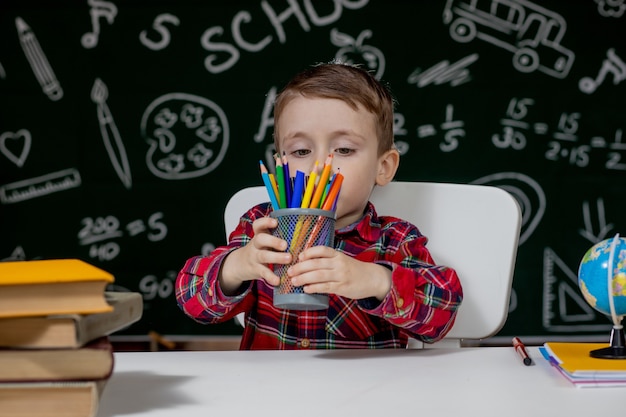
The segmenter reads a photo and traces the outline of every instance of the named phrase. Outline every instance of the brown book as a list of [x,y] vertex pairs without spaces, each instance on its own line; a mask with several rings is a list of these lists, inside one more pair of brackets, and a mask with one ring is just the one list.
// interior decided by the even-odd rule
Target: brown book
[[54,349],[0,349],[0,382],[32,382],[106,379],[110,376],[113,370],[114,363],[113,348],[107,336],[96,339],[80,348]]
[[108,379],[97,381],[42,382],[4,383],[0,383],[0,417],[96,417],[101,396]]
[[112,307],[105,301],[104,292],[106,286],[114,281],[113,275],[78,259],[57,259],[47,260],[0,262],[0,317],[37,316],[55,314],[87,314],[111,311]]
[[86,315],[58,315],[39,317],[28,317],[0,318],[0,347],[6,347],[27,349],[58,348],[74,348],[82,346],[88,342],[102,336],[109,335],[126,327],[140,319],[143,312],[143,301],[141,293],[131,292],[105,292],[105,298],[108,304],[113,307],[113,311]]

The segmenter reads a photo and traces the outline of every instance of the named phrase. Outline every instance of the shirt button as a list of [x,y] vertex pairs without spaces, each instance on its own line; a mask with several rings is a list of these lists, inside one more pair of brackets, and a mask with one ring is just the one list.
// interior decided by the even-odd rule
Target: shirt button
[[301,347],[304,348],[309,348],[310,346],[310,340],[307,338],[303,338],[301,341]]
[[403,298],[398,298],[396,302],[396,306],[399,308],[402,308],[403,304],[404,306],[404,302]]
[[211,298],[213,296],[213,292],[212,288],[209,288],[208,290],[208,294]]

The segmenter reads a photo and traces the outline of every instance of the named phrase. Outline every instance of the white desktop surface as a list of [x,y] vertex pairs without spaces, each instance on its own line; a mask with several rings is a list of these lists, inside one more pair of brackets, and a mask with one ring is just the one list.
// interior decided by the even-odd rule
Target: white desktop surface
[[480,347],[475,348],[406,350],[226,351],[184,352],[124,352],[115,354],[115,369],[101,399],[98,417],[128,416],[173,417],[215,416],[323,417],[406,416],[494,416],[503,417],[584,416],[617,415],[623,411],[625,388],[576,388],[556,372],[541,356],[537,348],[528,348],[534,364],[526,367],[512,347]]

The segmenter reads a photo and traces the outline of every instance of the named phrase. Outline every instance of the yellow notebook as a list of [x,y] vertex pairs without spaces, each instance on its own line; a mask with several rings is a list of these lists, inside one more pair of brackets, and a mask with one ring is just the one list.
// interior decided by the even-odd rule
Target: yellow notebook
[[626,374],[626,359],[604,359],[594,358],[589,355],[589,351],[609,347],[608,343],[578,343],[556,342],[546,342],[544,346],[552,358],[557,361],[560,367],[564,370],[573,375],[578,375],[588,373],[607,373]]
[[0,262],[0,285],[33,284],[61,282],[84,281],[100,281],[113,282],[115,278],[111,274],[90,264],[78,259],[55,259],[51,260],[42,260],[22,261]]
[[87,314],[112,311],[112,307],[106,302],[104,292],[107,284],[114,282],[114,276],[105,271],[78,259],[57,259],[53,260],[18,261],[14,262],[0,262],[0,318],[6,317],[39,316],[55,314]]

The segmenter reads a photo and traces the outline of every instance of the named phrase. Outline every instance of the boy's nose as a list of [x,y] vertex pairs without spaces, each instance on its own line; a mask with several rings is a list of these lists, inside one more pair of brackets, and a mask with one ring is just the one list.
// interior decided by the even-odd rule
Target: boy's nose
[[315,159],[318,163],[320,171],[323,168],[324,164],[328,162],[332,162],[332,160],[329,161],[330,152],[325,152],[327,153],[321,152],[317,152],[315,156]]

